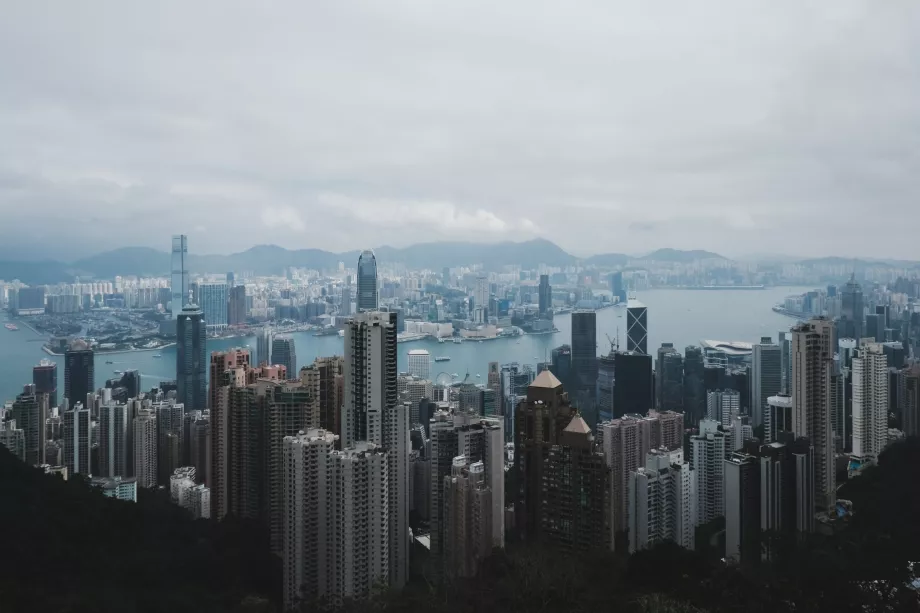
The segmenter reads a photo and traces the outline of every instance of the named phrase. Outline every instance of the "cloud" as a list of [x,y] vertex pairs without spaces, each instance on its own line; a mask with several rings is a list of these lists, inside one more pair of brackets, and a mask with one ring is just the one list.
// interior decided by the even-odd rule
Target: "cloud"
[[790,0],[701,0],[654,10],[641,2],[587,0],[540,6],[522,0],[437,5],[417,0],[250,4],[206,0],[190,3],[173,0],[138,5],[112,0],[53,4],[40,0],[6,4],[0,30],[0,220],[16,234],[6,245],[48,245],[49,250],[85,253],[138,242],[166,249],[170,233],[188,232],[192,252],[229,252],[257,242],[341,250],[442,239],[517,240],[541,235],[579,253],[699,247],[732,254],[783,249],[802,255],[911,256],[920,213],[920,153],[914,136],[920,129],[920,4],[909,0],[803,3]]

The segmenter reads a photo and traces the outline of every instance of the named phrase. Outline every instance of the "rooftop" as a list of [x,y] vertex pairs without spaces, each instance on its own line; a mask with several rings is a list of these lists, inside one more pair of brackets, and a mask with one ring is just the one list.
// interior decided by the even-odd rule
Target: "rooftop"
[[552,389],[562,386],[562,384],[555,375],[547,369],[542,371],[530,385],[529,387],[534,387]]
[[576,414],[564,430],[564,432],[579,434],[591,434],[591,429],[583,419],[580,414]]

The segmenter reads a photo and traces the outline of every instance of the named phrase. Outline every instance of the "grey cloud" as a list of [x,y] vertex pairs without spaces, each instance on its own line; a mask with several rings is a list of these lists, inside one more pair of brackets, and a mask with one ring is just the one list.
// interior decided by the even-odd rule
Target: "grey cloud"
[[442,239],[500,240],[545,236],[574,252],[641,251],[664,246],[743,253],[781,249],[804,255],[918,256],[911,246],[917,224],[920,67],[920,5],[907,0],[842,0],[831,3],[711,0],[689,3],[574,2],[545,6],[519,0],[449,4],[418,1],[256,4],[235,2],[60,3],[38,0],[5,6],[0,32],[0,210],[4,231],[89,251],[130,244],[165,247],[169,234],[186,231],[196,252],[226,252],[257,243],[338,249]]

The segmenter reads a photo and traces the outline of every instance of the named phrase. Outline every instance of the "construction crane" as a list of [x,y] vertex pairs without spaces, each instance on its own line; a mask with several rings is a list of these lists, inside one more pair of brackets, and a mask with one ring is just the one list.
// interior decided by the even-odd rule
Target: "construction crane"
[[619,345],[618,338],[619,340],[618,327],[617,329],[617,339],[616,343],[606,332],[605,334],[610,344],[611,350],[611,352],[618,351],[619,351]]

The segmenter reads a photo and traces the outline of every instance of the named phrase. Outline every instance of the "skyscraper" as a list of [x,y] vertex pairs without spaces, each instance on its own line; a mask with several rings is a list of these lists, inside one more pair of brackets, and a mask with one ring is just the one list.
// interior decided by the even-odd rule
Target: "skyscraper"
[[410,375],[422,379],[431,380],[431,360],[430,353],[424,349],[409,350],[408,357],[408,371]]
[[277,335],[272,342],[272,358],[271,363],[274,365],[280,365],[285,367],[287,372],[287,378],[292,379],[297,377],[297,365],[295,345],[294,339],[288,335]]
[[157,487],[158,481],[157,471],[158,467],[158,453],[157,420],[156,413],[150,409],[141,409],[134,419],[133,428],[134,473],[137,479],[138,487],[151,488]]
[[627,351],[632,351],[647,355],[648,351],[647,343],[648,335],[647,308],[644,304],[636,300],[629,300],[627,303]]
[[538,306],[540,315],[544,315],[551,312],[552,306],[552,289],[549,282],[549,275],[545,274],[541,275],[538,290]]
[[645,415],[653,406],[653,393],[652,356],[636,352],[616,352],[614,360],[614,379],[613,414],[615,418],[628,414],[636,414]]
[[229,291],[228,318],[228,324],[232,326],[239,325],[246,323],[247,310],[246,303],[246,289],[245,285],[233,286],[231,285]]
[[611,477],[610,493],[613,524],[611,530],[615,533],[626,533],[629,527],[629,498],[630,474],[643,466],[644,458],[652,448],[651,437],[651,422],[637,415],[628,415],[623,417],[605,422],[599,425],[603,452]]
[[48,394],[48,399],[49,407],[53,408],[58,406],[57,385],[57,364],[47,359],[41,359],[39,364],[33,367],[33,383],[36,387],[36,394]]
[[850,338],[859,339],[863,337],[864,329],[864,312],[863,295],[860,285],[856,282],[854,274],[842,290],[841,317],[841,321],[842,327],[840,336],[845,336]]
[[442,503],[445,509],[444,567],[448,578],[465,577],[472,577],[476,575],[481,561],[491,553],[493,545],[492,538],[492,491],[486,481],[484,465],[481,461],[470,463],[464,455],[454,457],[451,474],[444,479],[443,486],[444,491]]
[[792,393],[794,432],[797,437],[807,437],[815,448],[815,501],[820,509],[831,511],[836,503],[836,487],[831,407],[831,380],[833,369],[834,324],[823,317],[795,326],[792,330]]
[[774,442],[782,440],[784,435],[793,433],[794,429],[792,411],[792,397],[786,394],[778,394],[767,399],[767,404],[763,415],[764,419],[763,423],[764,427],[764,442],[768,444]]
[[574,383],[572,376],[572,354],[571,345],[564,344],[551,350],[550,354],[551,358],[550,369],[559,381],[565,386],[573,387]]
[[696,482],[696,493],[697,525],[702,525],[724,515],[724,462],[729,448],[728,439],[725,433],[719,430],[719,423],[705,419],[700,421],[698,434],[690,437],[691,453],[691,466]]
[[627,295],[623,279],[623,274],[619,270],[610,274],[610,287],[613,297],[616,298],[618,303],[623,304],[627,303]]
[[65,384],[64,397],[68,399],[70,407],[78,403],[86,403],[88,394],[95,392],[94,375],[94,352],[86,342],[81,339],[75,339],[65,352]]
[[780,346],[772,343],[770,337],[762,338],[760,343],[753,345],[751,379],[751,416],[752,426],[756,428],[764,423],[763,413],[769,397],[774,396],[782,391],[782,355]]
[[659,354],[656,378],[658,389],[657,405],[664,411],[683,411],[684,391],[684,372],[683,356],[671,347],[663,347],[671,351],[659,349]]
[[26,385],[22,394],[18,395],[12,405],[12,416],[16,423],[18,429],[23,430],[24,460],[29,466],[36,466],[44,463],[44,450],[46,437],[45,422],[50,413],[48,405],[48,395],[37,393],[37,385]]
[[206,325],[208,331],[220,331],[227,327],[228,321],[228,292],[227,285],[223,283],[214,283],[212,284],[201,284],[199,287],[199,301]]
[[484,274],[480,274],[476,277],[473,295],[473,321],[477,323],[487,323],[489,315],[488,311],[490,294],[489,289],[488,277]]
[[255,359],[252,360],[252,365],[257,366],[271,364],[271,351],[273,340],[273,329],[269,326],[263,326],[257,334],[257,351]]
[[752,563],[759,560],[761,555],[760,542],[761,523],[760,507],[761,474],[758,458],[749,454],[736,452],[724,461],[724,494],[726,537],[725,536],[726,560],[732,563]]
[[683,406],[688,424],[697,426],[701,418],[705,418],[706,408],[706,392],[704,380],[704,372],[705,366],[701,348],[697,346],[686,346],[684,357],[684,399]]
[[725,428],[727,428],[731,425],[733,417],[740,415],[740,394],[734,390],[724,390],[720,391],[707,392],[707,418],[717,422]]
[[338,437],[341,436],[341,408],[343,401],[343,387],[344,361],[342,356],[317,357],[313,363],[301,369],[300,377],[304,385],[310,392],[310,404],[308,410],[308,423],[312,429],[318,427],[333,433]]
[[67,469],[69,475],[80,474],[88,476],[91,474],[90,461],[91,435],[91,418],[89,409],[84,409],[83,403],[75,403],[63,416],[63,445],[64,465]]
[[113,402],[103,403],[99,413],[98,436],[100,473],[100,477],[128,477],[133,475],[133,458],[128,458],[128,438],[133,436],[133,426],[128,417],[128,407],[124,404]]
[[345,353],[343,382],[344,396],[342,423],[342,449],[353,448],[358,441],[367,441],[385,448],[388,458],[389,482],[390,587],[404,586],[408,578],[409,506],[408,458],[409,454],[409,412],[407,407],[398,402],[396,324],[397,314],[392,312],[365,311],[348,321],[345,330]]
[[387,535],[389,523],[389,482],[388,455],[374,444],[361,441],[355,447],[341,451],[335,451],[335,436],[323,430],[311,429],[283,439],[283,569],[283,588],[285,609],[291,607],[300,599],[326,598],[330,602],[339,602],[344,598],[358,599],[370,596],[375,585],[389,580],[390,540]]
[[887,443],[889,392],[889,381],[887,360],[880,343],[864,343],[859,347],[858,356],[853,358],[853,390],[852,413],[853,437],[853,457],[862,465],[875,463],[880,453]]
[[377,267],[375,255],[372,250],[365,250],[359,256],[357,268],[357,308],[358,312],[367,311],[376,311],[378,307],[378,288]]
[[189,276],[187,266],[188,251],[187,236],[183,235],[173,235],[172,240],[171,269],[171,301],[170,308],[173,318],[176,319],[186,305],[189,299]]
[[240,348],[233,348],[226,351],[216,351],[211,353],[210,358],[210,369],[208,403],[207,408],[213,408],[217,406],[218,395],[220,387],[225,386],[225,375],[230,369],[244,367],[252,366],[250,354],[248,350]]
[[174,471],[182,466],[181,443],[184,436],[184,405],[170,400],[153,403],[151,409],[156,416],[157,434],[157,482],[165,485]]
[[908,436],[920,436],[920,365],[914,364],[901,371],[899,378],[899,407],[901,415],[903,432]]
[[789,536],[815,532],[814,498],[814,450],[807,438],[796,439],[790,434],[785,434],[780,441],[759,446],[758,457],[760,465],[760,508],[761,530],[776,535]]
[[194,306],[187,306],[179,313],[177,321],[176,378],[177,387],[176,401],[184,405],[185,410],[201,410],[207,408],[207,378],[206,323],[201,310]]
[[691,551],[695,545],[696,514],[693,506],[695,502],[693,474],[688,463],[673,463],[669,453],[653,449],[647,454],[645,465],[630,473],[628,501],[629,537],[629,552],[652,548],[665,541],[671,541]]
[[593,405],[595,399],[598,368],[597,361],[597,339],[596,312],[592,310],[576,310],[571,314],[572,343],[571,356],[573,387],[571,391],[573,395],[573,401],[577,403],[582,412],[588,416],[590,421],[596,424],[596,412]]

